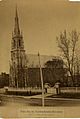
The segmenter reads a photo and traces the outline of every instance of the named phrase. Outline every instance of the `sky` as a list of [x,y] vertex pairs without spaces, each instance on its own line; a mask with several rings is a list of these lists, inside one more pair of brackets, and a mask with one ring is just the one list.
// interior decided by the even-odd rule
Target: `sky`
[[22,30],[23,34],[24,43],[26,52],[26,54],[37,54],[38,52],[39,51],[41,55],[51,55],[55,56],[59,55],[59,51],[56,40],[56,36],[59,36],[60,32],[64,31],[65,28],[68,31],[75,29],[80,32],[80,3],[78,2],[70,2],[67,0],[2,0],[0,3],[0,72],[9,72],[9,68],[10,52],[11,48],[12,32],[14,28],[14,21],[16,4],[17,3],[20,28]]

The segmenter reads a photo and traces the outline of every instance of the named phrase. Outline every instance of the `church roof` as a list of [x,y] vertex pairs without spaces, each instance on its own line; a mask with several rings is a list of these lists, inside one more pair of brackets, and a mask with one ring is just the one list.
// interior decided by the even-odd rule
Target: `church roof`
[[[36,54],[27,54],[27,61],[28,59],[27,66],[30,67],[35,67],[33,68],[38,67],[39,67],[39,62],[38,55]],[[56,56],[52,56],[44,55],[40,55],[40,58],[41,66],[44,67],[44,64],[48,61],[52,61],[53,59],[58,60],[56,59],[62,60],[60,57]]]

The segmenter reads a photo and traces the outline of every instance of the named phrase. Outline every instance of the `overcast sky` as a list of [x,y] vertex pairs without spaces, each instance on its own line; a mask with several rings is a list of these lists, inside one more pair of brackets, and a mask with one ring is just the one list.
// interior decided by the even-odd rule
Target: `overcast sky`
[[76,28],[80,33],[80,3],[69,3],[68,0],[4,0],[0,2],[0,72],[5,72],[3,71],[9,72],[9,68],[10,52],[11,47],[12,33],[14,26],[15,8],[17,3],[19,17],[20,29],[22,29],[25,46],[26,53],[30,54],[37,54],[37,53],[39,50],[41,54],[58,56],[59,53],[56,41],[56,36],[59,36],[60,32],[64,30],[65,29],[69,30],[69,31]]

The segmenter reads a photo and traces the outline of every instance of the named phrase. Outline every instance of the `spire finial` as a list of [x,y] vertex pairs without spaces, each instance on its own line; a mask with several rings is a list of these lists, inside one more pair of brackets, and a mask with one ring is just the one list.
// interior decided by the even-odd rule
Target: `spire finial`
[[16,16],[14,17],[18,17],[17,7],[17,3],[16,5]]
[[16,35],[20,34],[19,23],[18,15],[17,8],[17,3],[16,6],[16,10],[15,17],[15,21],[14,34]]

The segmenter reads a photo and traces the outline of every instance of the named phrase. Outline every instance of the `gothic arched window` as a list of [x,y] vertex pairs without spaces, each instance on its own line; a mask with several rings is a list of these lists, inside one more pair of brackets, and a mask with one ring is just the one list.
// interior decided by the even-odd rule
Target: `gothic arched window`
[[16,41],[14,39],[14,49],[16,45]]
[[21,41],[19,39],[19,48],[21,45]]

